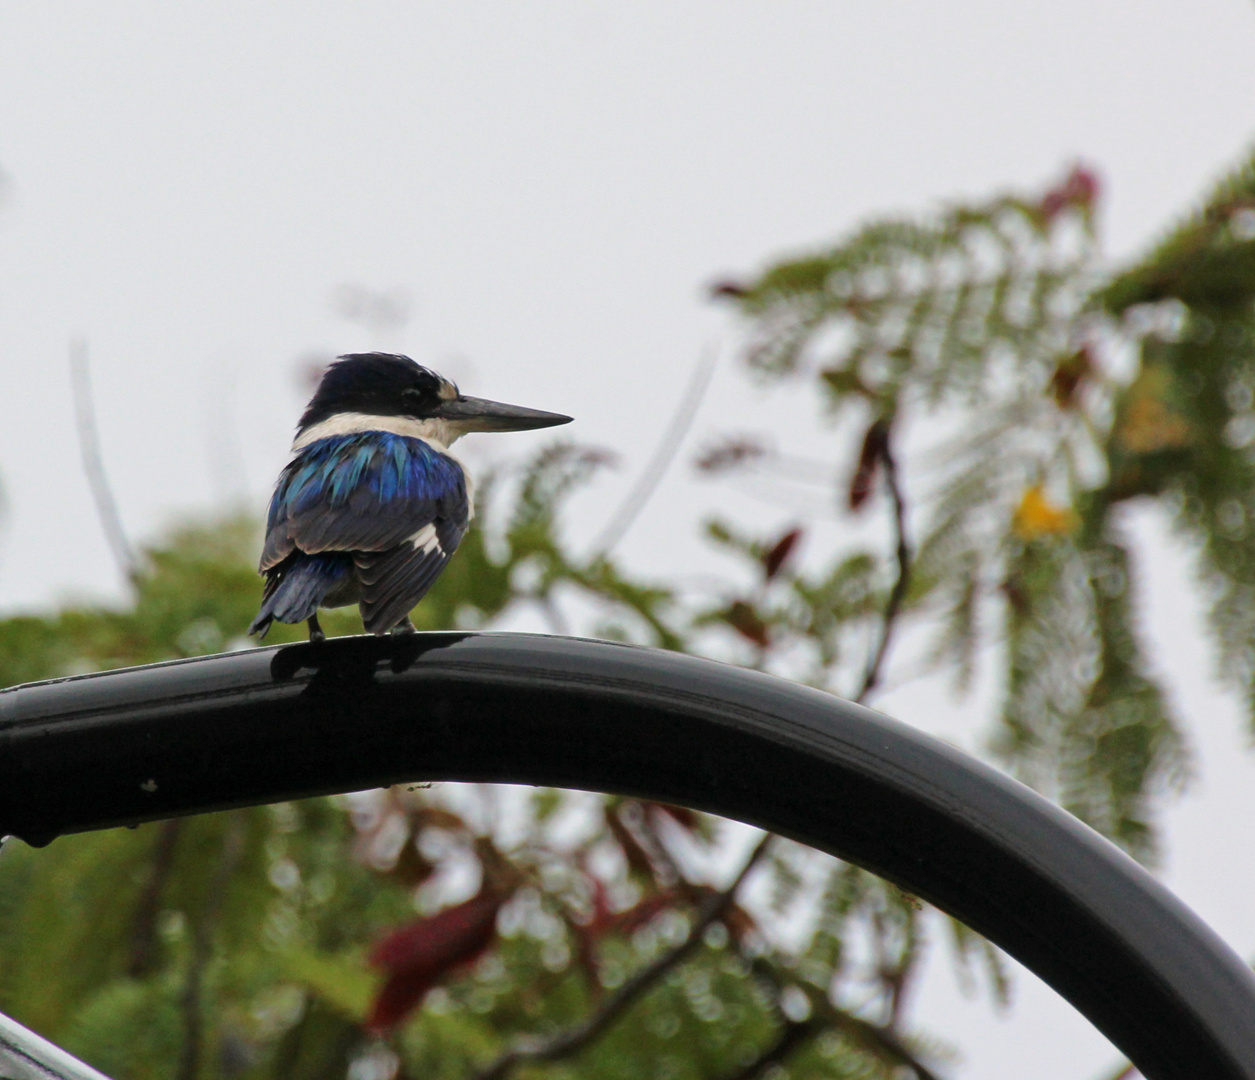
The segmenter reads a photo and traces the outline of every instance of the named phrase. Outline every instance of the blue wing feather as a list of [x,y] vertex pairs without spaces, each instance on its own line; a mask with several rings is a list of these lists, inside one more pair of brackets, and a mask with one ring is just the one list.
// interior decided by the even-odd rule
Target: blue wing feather
[[303,449],[282,472],[269,508],[261,571],[269,570],[297,549],[311,554],[324,551],[381,552],[400,544],[426,525],[443,520],[465,520],[469,515],[465,478],[457,461],[421,440],[385,432],[364,432],[320,440]]
[[[299,452],[281,474],[269,507],[266,536],[260,569],[268,576],[267,599],[273,598],[253,626],[275,619],[298,622],[341,586],[322,573],[305,584],[308,557],[326,554],[349,556],[366,629],[381,633],[397,625],[432,585],[464,535],[470,517],[465,477],[457,461],[421,440],[384,432],[364,432],[318,440]],[[420,543],[410,541],[429,525],[432,529]]]

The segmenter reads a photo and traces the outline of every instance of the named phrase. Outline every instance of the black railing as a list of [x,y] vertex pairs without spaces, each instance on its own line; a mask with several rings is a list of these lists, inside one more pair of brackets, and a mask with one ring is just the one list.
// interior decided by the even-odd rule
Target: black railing
[[1016,957],[1073,1003],[1152,1080],[1255,1080],[1255,981],[1249,968],[1183,904],[1113,845],[1021,784],[904,724],[811,689],[758,673],[658,650],[539,635],[438,633],[386,638],[352,638],[250,651],[36,684],[0,692],[0,831],[43,845],[59,834],[409,781],[462,780],[549,785],[627,794],[691,806],[777,831],[868,868],[959,918]]

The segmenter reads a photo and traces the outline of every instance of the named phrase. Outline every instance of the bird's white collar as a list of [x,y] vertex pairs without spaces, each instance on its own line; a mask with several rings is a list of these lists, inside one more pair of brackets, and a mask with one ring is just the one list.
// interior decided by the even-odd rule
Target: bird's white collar
[[456,424],[444,419],[430,418],[421,420],[402,416],[383,416],[351,412],[335,414],[299,432],[291,447],[294,453],[319,440],[331,437],[374,431],[385,432],[424,440],[440,452],[447,452],[449,446],[463,434]]

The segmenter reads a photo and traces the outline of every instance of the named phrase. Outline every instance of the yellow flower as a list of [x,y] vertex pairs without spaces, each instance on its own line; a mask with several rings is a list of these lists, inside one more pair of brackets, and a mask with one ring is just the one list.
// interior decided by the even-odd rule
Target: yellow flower
[[1036,484],[1026,490],[1013,516],[1012,531],[1019,539],[1030,541],[1044,536],[1069,534],[1077,527],[1077,515],[1070,509],[1056,506],[1048,500],[1040,484]]

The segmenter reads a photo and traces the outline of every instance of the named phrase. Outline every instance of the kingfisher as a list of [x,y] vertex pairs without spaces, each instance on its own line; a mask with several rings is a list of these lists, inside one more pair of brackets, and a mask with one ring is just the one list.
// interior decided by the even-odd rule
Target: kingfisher
[[572,417],[467,396],[450,380],[403,355],[374,352],[343,355],[328,367],[298,424],[290,461],[280,473],[269,508],[259,572],[265,577],[261,607],[248,632],[264,637],[273,621],[308,624],[311,642],[324,640],[317,610],[357,603],[368,633],[414,630],[408,616],[440,574],[465,534],[473,513],[471,482],[461,463],[448,450],[466,432],[520,431],[567,424]]

